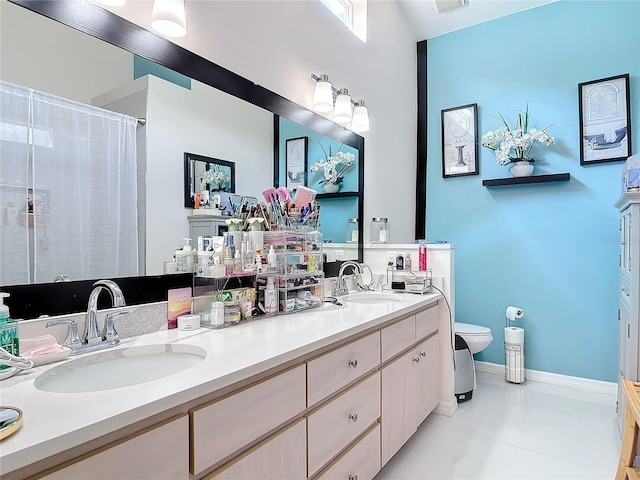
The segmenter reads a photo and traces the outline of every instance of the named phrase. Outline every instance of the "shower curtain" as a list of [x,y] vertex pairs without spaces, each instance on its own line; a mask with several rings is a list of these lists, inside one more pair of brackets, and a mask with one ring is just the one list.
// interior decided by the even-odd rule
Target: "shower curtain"
[[134,276],[138,274],[136,139],[137,118],[86,105],[1,81],[0,136],[0,206],[8,219],[3,219],[0,237],[0,285],[52,282],[59,276],[66,276],[72,280]]

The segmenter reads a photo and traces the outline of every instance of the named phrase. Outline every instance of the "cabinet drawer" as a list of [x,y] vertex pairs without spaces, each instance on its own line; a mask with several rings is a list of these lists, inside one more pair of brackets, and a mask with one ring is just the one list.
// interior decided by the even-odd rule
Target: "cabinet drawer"
[[415,325],[415,316],[411,316],[394,324],[384,328],[381,330],[382,340],[382,362],[386,361],[415,343],[416,334]]
[[218,401],[190,411],[192,443],[192,464],[191,473],[195,475],[300,413],[305,409],[305,366],[301,365]]
[[433,332],[438,329],[439,317],[440,309],[439,304],[436,304],[416,314],[416,341],[419,341],[426,337]]
[[334,480],[338,479],[347,480],[351,479],[364,480],[372,480],[381,469],[380,460],[380,425],[378,424],[357,443],[320,475],[316,480]]
[[629,280],[622,276],[620,276],[619,289],[619,295],[620,301],[630,308],[631,306],[631,286]]
[[151,427],[139,433],[126,438],[121,441],[80,458],[64,468],[55,471],[40,478],[48,480],[101,479],[130,480],[146,478],[167,479],[189,479],[188,467],[189,455],[188,449],[189,429],[187,414],[157,426]]
[[333,457],[360,435],[373,423],[380,417],[380,373],[377,372],[365,380],[342,394],[312,414],[308,418],[308,470],[309,476],[314,474]]
[[300,419],[296,423],[262,442],[248,452],[221,469],[204,479],[206,480],[271,479],[272,480],[297,480],[306,478],[306,427],[304,419]]
[[380,362],[380,338],[379,331],[371,334],[312,360],[307,363],[308,403],[309,408],[342,387],[355,380],[363,374],[378,366]]

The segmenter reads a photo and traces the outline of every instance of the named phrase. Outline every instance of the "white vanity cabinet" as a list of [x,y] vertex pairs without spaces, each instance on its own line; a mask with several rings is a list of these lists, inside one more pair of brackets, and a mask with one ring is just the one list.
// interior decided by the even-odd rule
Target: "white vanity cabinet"
[[270,437],[228,464],[221,469],[206,477],[205,480],[273,479],[283,480],[306,479],[306,427],[305,422],[302,418],[290,426]]
[[[441,336],[438,329],[440,311],[438,306],[434,306],[413,316],[382,329],[382,350],[392,356],[407,347],[412,348],[382,367],[382,412],[381,459],[383,467],[415,432],[417,428],[438,404],[441,393],[440,389],[442,364],[441,359]],[[411,332],[411,336],[407,336],[406,332]]]
[[621,196],[615,204],[620,213],[619,226],[620,233],[619,276],[619,299],[618,318],[619,340],[619,359],[617,412],[619,429],[623,432],[625,409],[625,399],[620,384],[620,379],[640,380],[640,338],[639,334],[640,326],[640,310],[639,306],[640,284],[640,192],[629,192]]
[[418,426],[442,399],[441,380],[444,349],[450,345],[443,330],[450,321],[437,300],[427,306],[401,315],[389,315],[386,320],[355,333],[336,336],[335,341],[273,365],[268,371],[247,376],[238,383],[177,405],[157,415],[162,419],[149,427],[146,419],[128,426],[127,436],[115,434],[86,440],[96,446],[90,451],[80,446],[64,453],[69,462],[49,468],[57,459],[49,457],[29,466],[29,473],[12,471],[6,480],[22,479],[37,473],[47,480],[96,478],[117,480],[138,479],[234,479],[255,478],[278,480],[301,479],[346,479],[371,480],[416,430]]
[[[190,411],[191,425],[192,474],[196,475],[220,462],[230,455],[305,411],[306,402],[305,379],[305,365],[300,365],[238,392]],[[288,457],[280,457],[284,462],[289,461]]]
[[65,464],[60,468],[39,478],[46,480],[83,480],[90,479],[113,480],[160,479],[188,479],[189,451],[189,427],[187,415],[182,415],[127,437]]
[[197,248],[197,241],[199,236],[220,236],[228,230],[228,226],[225,222],[229,217],[210,215],[206,215],[192,215],[188,216],[190,238],[192,239],[191,244],[193,248]]

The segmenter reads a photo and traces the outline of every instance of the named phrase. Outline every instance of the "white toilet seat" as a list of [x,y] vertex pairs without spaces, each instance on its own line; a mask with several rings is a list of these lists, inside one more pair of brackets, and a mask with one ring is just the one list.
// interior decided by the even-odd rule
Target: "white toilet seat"
[[477,325],[459,322],[455,322],[455,333],[461,336],[467,344],[472,354],[478,353],[486,348],[493,340],[492,334],[490,328]]
[[490,328],[477,325],[459,322],[455,322],[455,332],[461,336],[466,335],[475,336],[480,335],[482,336],[491,335],[491,330]]

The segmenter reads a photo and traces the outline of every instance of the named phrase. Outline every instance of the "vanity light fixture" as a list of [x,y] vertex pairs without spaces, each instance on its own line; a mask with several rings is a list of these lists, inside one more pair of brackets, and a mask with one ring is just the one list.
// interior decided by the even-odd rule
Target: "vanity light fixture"
[[311,77],[316,83],[312,107],[316,112],[325,113],[333,111],[333,119],[336,123],[344,125],[351,122],[351,130],[355,132],[364,132],[369,130],[369,125],[368,110],[363,100],[356,102],[352,100],[347,88],[343,88],[339,90],[332,86],[327,75],[323,74],[319,76],[311,73]]
[[353,112],[353,116],[351,125],[351,129],[355,132],[365,132],[369,130],[369,123],[368,110],[363,100],[359,100],[356,104]]
[[312,74],[312,78],[317,82],[316,84],[313,101],[313,109],[318,112],[325,113],[333,110],[333,91],[332,86],[327,75],[323,74],[319,77]]
[[340,89],[336,98],[333,116],[333,120],[337,123],[344,124],[350,122],[352,118],[352,111],[351,98],[346,88]]
[[164,36],[171,37],[184,37],[187,32],[185,7],[184,0],[155,0],[152,13],[152,27],[159,33]]

